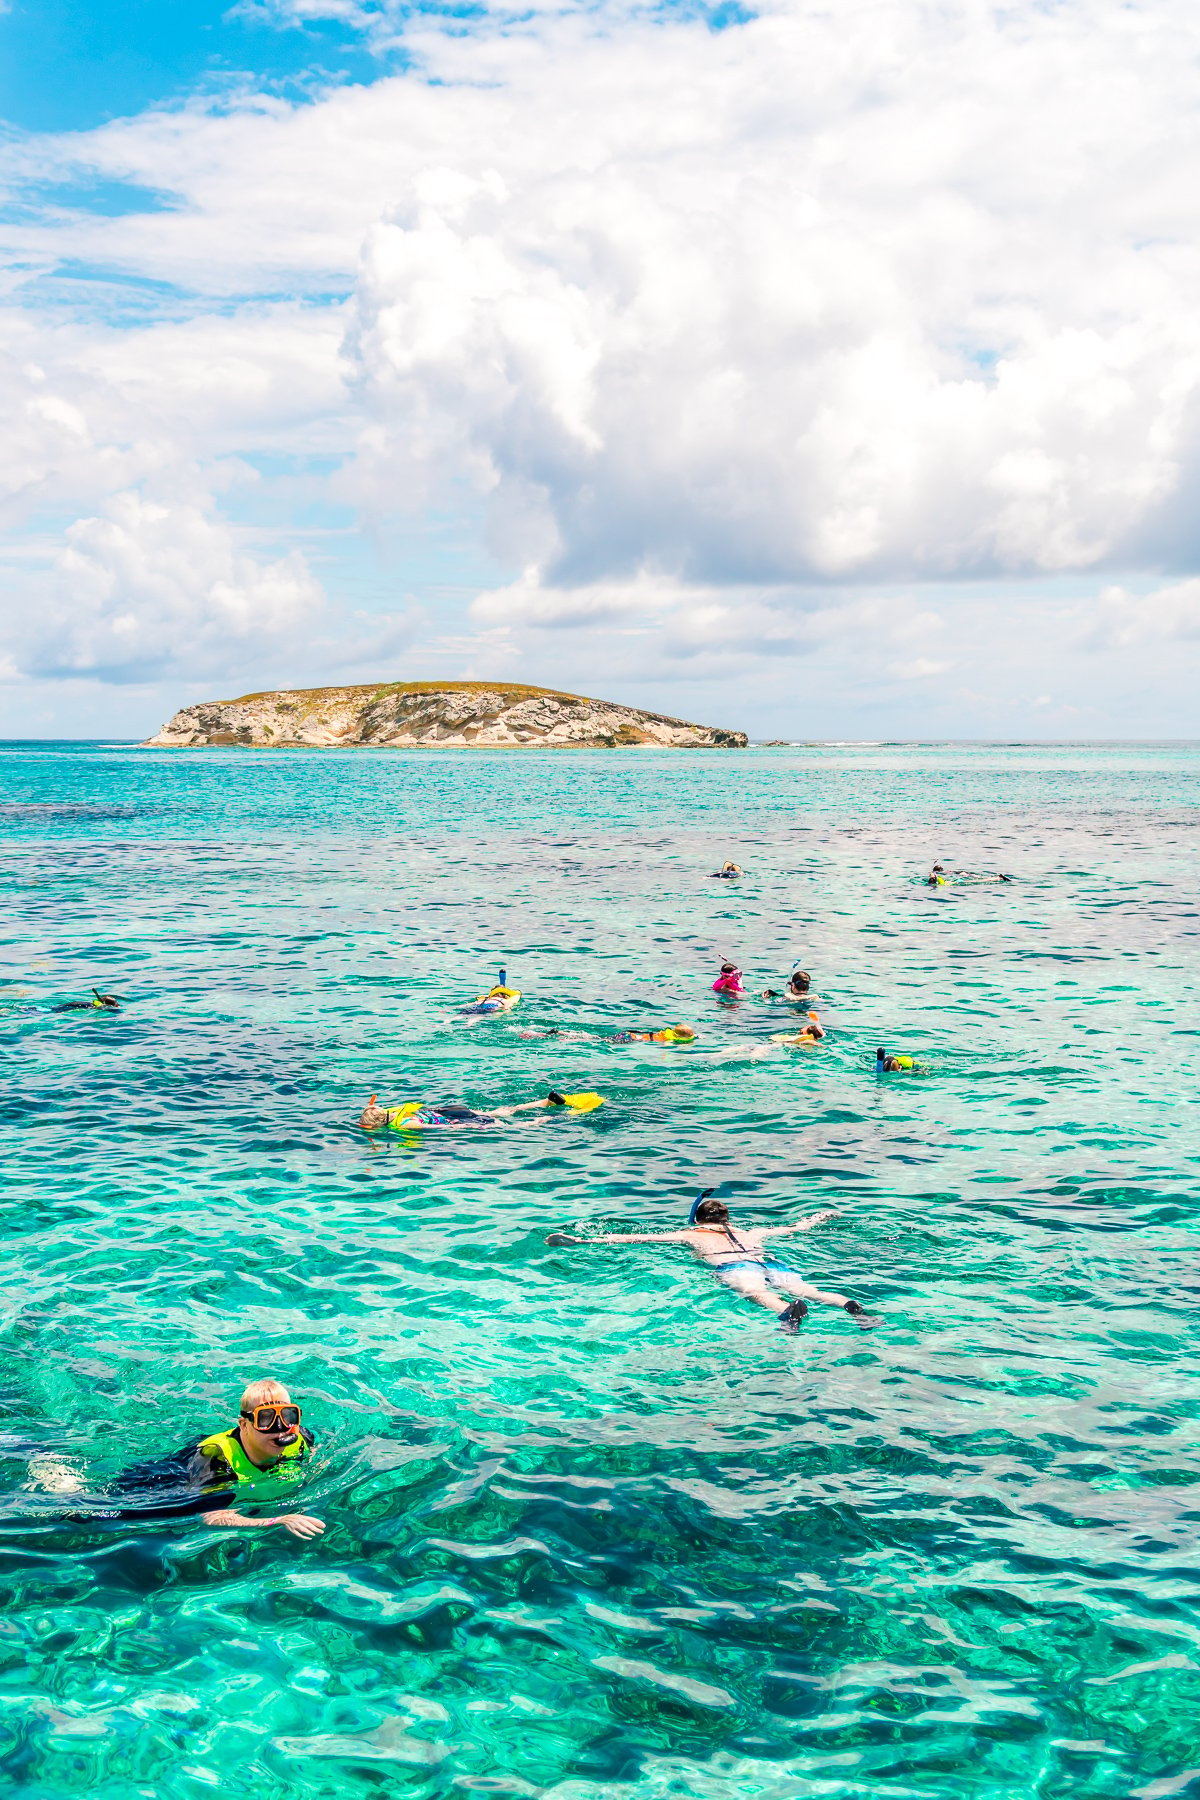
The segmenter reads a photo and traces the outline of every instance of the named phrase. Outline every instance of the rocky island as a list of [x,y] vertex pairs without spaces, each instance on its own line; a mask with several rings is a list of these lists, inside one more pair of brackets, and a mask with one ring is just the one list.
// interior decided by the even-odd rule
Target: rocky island
[[412,681],[249,694],[233,700],[204,702],[181,709],[156,735],[145,741],[146,747],[506,747],[510,746],[744,748],[746,733],[707,727],[617,704],[528,685],[474,681]]

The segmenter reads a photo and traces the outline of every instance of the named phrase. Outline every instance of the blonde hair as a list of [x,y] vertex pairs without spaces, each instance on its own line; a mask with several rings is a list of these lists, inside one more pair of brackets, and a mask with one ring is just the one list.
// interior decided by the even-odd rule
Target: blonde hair
[[273,1378],[261,1378],[247,1385],[242,1395],[239,1405],[240,1414],[252,1414],[255,1408],[261,1405],[273,1403],[290,1403],[290,1395],[285,1385]]
[[390,1109],[376,1105],[368,1105],[363,1111],[358,1122],[362,1128],[368,1130],[377,1129],[388,1124],[390,1117]]

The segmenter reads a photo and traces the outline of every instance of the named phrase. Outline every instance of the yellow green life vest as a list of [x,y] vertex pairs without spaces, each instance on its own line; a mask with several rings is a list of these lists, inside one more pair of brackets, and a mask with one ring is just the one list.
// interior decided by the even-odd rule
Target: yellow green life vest
[[239,1484],[263,1487],[281,1480],[288,1481],[298,1478],[301,1473],[300,1464],[306,1457],[310,1447],[301,1432],[290,1445],[283,1448],[281,1459],[268,1467],[260,1467],[253,1462],[234,1431],[229,1430],[209,1436],[198,1445],[200,1453],[214,1459],[224,1459]]
[[427,1103],[420,1101],[404,1102],[393,1108],[386,1108],[388,1128],[399,1130],[412,1126],[416,1116],[424,1111]]

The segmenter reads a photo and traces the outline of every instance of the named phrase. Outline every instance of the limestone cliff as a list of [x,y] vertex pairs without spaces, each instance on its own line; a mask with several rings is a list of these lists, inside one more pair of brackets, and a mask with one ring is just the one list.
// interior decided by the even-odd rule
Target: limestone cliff
[[745,733],[701,726],[637,709],[541,688],[506,683],[429,681],[257,693],[226,701],[205,702],[181,709],[156,735],[146,740],[147,747],[413,747],[498,746],[621,747],[650,746],[742,748],[748,743]]

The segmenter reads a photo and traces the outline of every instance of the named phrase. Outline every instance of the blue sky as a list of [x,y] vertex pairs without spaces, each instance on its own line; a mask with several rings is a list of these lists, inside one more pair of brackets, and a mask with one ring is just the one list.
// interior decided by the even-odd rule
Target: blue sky
[[835,14],[802,0],[706,11],[611,0],[424,10],[380,0],[250,0],[238,7],[17,0],[0,13],[0,401],[9,425],[0,453],[0,729],[8,735],[141,735],[184,702],[270,686],[436,674],[539,680],[773,736],[1193,736],[1200,591],[1194,486],[1200,446],[1200,237],[1191,168],[1200,26],[1181,0],[923,8],[911,0],[851,0]]
[[0,16],[0,117],[19,130],[37,133],[83,131],[166,104],[185,102],[195,94],[228,92],[246,86],[302,99],[329,82],[373,80],[381,67],[361,32],[336,19],[312,19],[299,28],[261,10],[233,8],[214,0],[13,0]]

